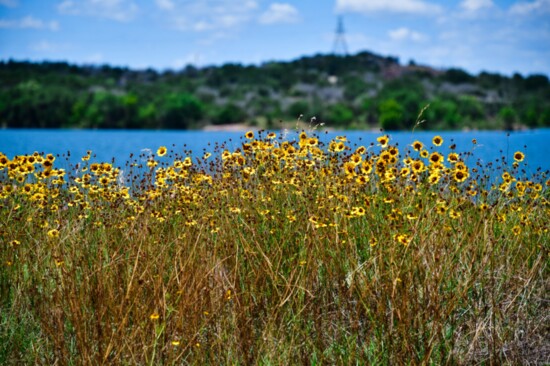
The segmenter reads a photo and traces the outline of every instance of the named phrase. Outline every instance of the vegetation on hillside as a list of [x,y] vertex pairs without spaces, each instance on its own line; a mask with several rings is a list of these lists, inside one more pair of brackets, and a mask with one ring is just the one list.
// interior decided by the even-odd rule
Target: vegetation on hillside
[[429,104],[425,115],[430,129],[499,129],[530,128],[550,126],[550,82],[546,75],[523,76],[517,73],[512,77],[483,72],[475,77],[460,69],[437,70],[412,63],[404,67],[394,58],[377,56],[367,51],[352,56],[318,55],[287,62],[271,62],[256,66],[234,64],[197,68],[190,66],[178,71],[133,70],[107,66],[77,66],[64,63],[34,63],[10,61],[0,63],[0,126],[14,128],[76,128],[195,129],[210,125],[242,123],[263,128],[280,128],[280,121],[295,121],[301,114],[306,121],[314,117],[332,127],[361,129],[382,128],[389,130],[410,129],[415,122],[419,111]]
[[[351,145],[343,135],[325,144],[313,133],[286,136],[249,131],[232,151],[222,143],[195,160],[190,151],[174,151],[161,145],[155,153],[131,158],[124,167],[96,160],[90,151],[76,168],[59,169],[60,156],[32,154],[8,158],[0,153],[0,364],[112,365],[305,364],[439,365],[444,364],[546,364],[550,359],[548,332],[548,255],[550,240],[550,178],[543,172],[528,177],[523,173],[525,153],[516,151],[511,162],[500,158],[498,165],[478,163],[470,153],[456,153],[452,142],[436,136],[430,141],[414,141],[411,146],[396,146],[387,135],[363,146]],[[444,156],[437,150],[444,145],[452,150]]]

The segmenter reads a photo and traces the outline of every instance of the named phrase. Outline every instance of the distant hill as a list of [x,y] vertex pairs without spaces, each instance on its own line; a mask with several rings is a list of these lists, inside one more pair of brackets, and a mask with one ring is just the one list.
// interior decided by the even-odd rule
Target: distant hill
[[426,121],[417,128],[438,129],[509,129],[550,127],[550,84],[547,75],[525,75],[515,74],[511,77],[485,72],[475,76],[456,68],[442,70],[412,63],[402,66],[397,58],[379,56],[368,51],[349,56],[321,55],[308,56],[287,62],[268,62],[258,66],[231,64],[198,68],[190,66],[178,71],[135,70],[108,66],[78,66],[60,62],[35,63],[12,61],[0,62],[0,126],[6,128],[73,128],[194,129],[239,123],[260,128],[280,128],[282,123],[295,123],[298,118],[306,122],[313,118],[328,127],[362,129],[383,128],[387,130],[411,129],[416,123],[420,111],[429,104],[421,119]]

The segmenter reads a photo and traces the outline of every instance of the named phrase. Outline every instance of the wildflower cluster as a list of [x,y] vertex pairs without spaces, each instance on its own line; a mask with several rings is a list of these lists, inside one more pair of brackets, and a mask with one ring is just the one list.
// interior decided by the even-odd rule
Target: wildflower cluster
[[[446,142],[438,135],[430,141],[415,141],[409,146],[398,146],[385,134],[366,146],[351,145],[344,135],[325,142],[320,135],[302,132],[292,139],[285,139],[274,132],[248,131],[240,141],[220,144],[198,157],[190,152],[177,153],[164,146],[118,167],[112,162],[96,162],[91,151],[76,165],[58,169],[59,157],[37,153],[10,158],[0,153],[0,225],[2,274],[10,284],[1,296],[17,289],[39,332],[50,361],[79,354],[87,360],[126,362],[173,362],[192,359],[199,363],[232,348],[235,362],[253,363],[264,351],[278,358],[277,342],[265,341],[273,336],[288,347],[288,359],[302,353],[290,331],[316,335],[317,340],[306,346],[309,354],[317,352],[322,363],[333,363],[339,356],[324,350],[336,339],[352,349],[352,353],[374,362],[381,359],[398,361],[414,347],[419,361],[447,362],[458,353],[453,347],[472,340],[473,331],[449,332],[447,327],[471,327],[480,312],[487,311],[476,292],[507,288],[520,273],[528,277],[545,270],[544,261],[548,248],[550,179],[543,173],[528,178],[520,170],[526,154],[515,151],[512,165],[503,167],[497,182],[476,165],[466,164],[471,155],[457,152],[453,145],[447,155],[437,149]],[[514,271],[500,277],[500,285],[495,285],[495,273],[485,278],[489,262],[497,269]],[[74,348],[67,345],[69,323],[74,331]],[[497,254],[511,261],[505,266],[494,266]],[[353,342],[343,337],[351,326],[356,332]],[[380,352],[391,352],[387,357],[368,349],[380,345]],[[322,319],[326,319],[332,335],[326,336]],[[506,312],[524,307],[507,305]]]

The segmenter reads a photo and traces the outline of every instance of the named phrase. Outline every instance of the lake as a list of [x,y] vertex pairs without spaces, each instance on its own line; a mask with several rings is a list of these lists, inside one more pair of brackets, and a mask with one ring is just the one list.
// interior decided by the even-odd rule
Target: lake
[[[139,155],[146,148],[154,152],[160,146],[165,146],[181,154],[186,150],[192,150],[194,155],[201,156],[204,150],[213,151],[214,144],[226,142],[230,150],[238,147],[245,132],[207,131],[168,131],[118,130],[54,130],[32,129],[0,129],[0,151],[11,158],[15,155],[31,154],[35,151],[62,155],[70,151],[70,159],[72,163],[77,163],[87,150],[92,150],[97,156],[95,161],[111,161],[114,157],[116,164],[122,166],[129,159],[130,154]],[[429,132],[423,131],[413,132],[388,132],[392,144],[398,143],[401,151],[416,139],[432,147],[431,140],[434,135],[440,135],[444,140],[444,144],[436,150],[448,154],[450,144],[456,144],[458,152],[473,152],[469,166],[478,161],[485,164],[504,157],[511,163],[514,151],[522,151],[527,156],[522,166],[528,176],[540,169],[544,171],[550,170],[550,128],[515,132],[491,131],[466,131]],[[355,144],[367,146],[372,142],[376,143],[376,139],[381,133],[366,131],[320,131],[319,135],[321,140],[326,142],[338,135],[347,135],[350,147]],[[290,140],[297,139],[297,133],[293,131],[286,136]],[[472,139],[478,140],[476,145],[472,144]]]

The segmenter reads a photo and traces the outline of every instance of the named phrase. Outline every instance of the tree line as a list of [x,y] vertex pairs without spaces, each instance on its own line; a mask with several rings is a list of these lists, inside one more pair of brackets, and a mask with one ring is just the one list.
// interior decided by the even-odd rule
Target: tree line
[[540,74],[524,76],[516,73],[511,77],[488,72],[472,75],[461,69],[438,70],[411,62],[402,66],[396,58],[378,56],[369,52],[362,52],[352,56],[315,55],[288,62],[269,62],[258,66],[235,64],[198,68],[190,66],[177,71],[137,70],[108,66],[79,66],[61,62],[31,63],[11,60],[0,62],[0,126],[7,128],[180,129],[195,129],[207,126],[240,123],[266,128],[278,128],[280,121],[308,120],[312,118],[330,127],[363,129],[380,127],[389,130],[411,129],[418,121],[419,112],[427,106],[422,116],[425,121],[419,128],[438,129],[460,129],[464,128],[499,129],[550,127],[550,85],[548,76]]

